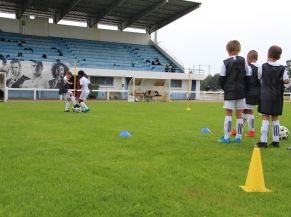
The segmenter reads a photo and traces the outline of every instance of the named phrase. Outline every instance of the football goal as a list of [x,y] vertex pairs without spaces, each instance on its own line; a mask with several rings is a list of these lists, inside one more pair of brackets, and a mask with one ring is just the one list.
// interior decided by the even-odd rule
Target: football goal
[[128,101],[130,102],[145,101],[169,101],[170,97],[170,80],[168,79],[162,79],[140,78],[132,78],[129,83],[128,88]]

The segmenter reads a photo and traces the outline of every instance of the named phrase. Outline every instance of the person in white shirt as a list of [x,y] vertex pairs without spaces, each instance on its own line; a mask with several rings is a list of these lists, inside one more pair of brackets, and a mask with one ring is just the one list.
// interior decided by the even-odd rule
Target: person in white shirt
[[79,97],[79,104],[81,105],[82,109],[83,112],[87,112],[91,110],[87,106],[84,101],[86,100],[90,92],[91,90],[92,92],[92,86],[89,80],[86,78],[85,73],[84,71],[80,70],[78,73],[79,81],[81,89],[81,93]]

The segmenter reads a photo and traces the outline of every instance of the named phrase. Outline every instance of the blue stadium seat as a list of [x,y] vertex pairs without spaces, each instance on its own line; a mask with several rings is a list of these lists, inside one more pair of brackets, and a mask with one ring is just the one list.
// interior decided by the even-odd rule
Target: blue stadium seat
[[[3,56],[9,55],[11,59],[19,58],[25,60],[29,60],[33,59],[39,61],[55,62],[58,60],[65,63],[73,64],[76,62],[79,66],[91,68],[118,69],[144,71],[156,71],[161,72],[165,71],[165,66],[173,63],[165,56],[155,48],[149,45],[143,45],[97,41],[52,37],[42,37],[23,35],[14,33],[0,32],[0,51]],[[161,65],[152,65],[152,63],[157,57]],[[176,66],[176,72],[183,72]],[[23,57],[18,57],[19,53],[21,53]],[[43,58],[44,53],[47,58]]]

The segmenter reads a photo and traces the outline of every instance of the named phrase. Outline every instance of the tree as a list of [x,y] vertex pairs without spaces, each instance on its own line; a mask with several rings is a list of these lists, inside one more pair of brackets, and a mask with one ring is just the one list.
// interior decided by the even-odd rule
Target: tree
[[208,75],[202,82],[201,80],[201,85],[200,89],[204,91],[215,91],[220,89],[221,88],[219,84],[219,79],[220,75],[218,73],[216,74],[212,76],[213,75]]

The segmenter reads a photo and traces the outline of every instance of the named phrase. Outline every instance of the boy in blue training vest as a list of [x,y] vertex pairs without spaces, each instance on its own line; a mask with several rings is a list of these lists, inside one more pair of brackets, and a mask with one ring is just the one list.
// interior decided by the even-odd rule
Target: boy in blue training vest
[[218,142],[226,143],[230,143],[230,139],[232,120],[232,113],[234,109],[236,112],[236,116],[237,120],[236,125],[236,136],[234,142],[239,143],[241,142],[243,130],[243,119],[242,114],[245,107],[245,95],[246,90],[247,80],[250,76],[248,67],[244,58],[238,55],[241,49],[240,41],[233,40],[227,43],[226,48],[229,58],[224,60],[223,63],[220,74],[220,85],[224,91],[224,106],[225,111],[224,128],[224,136],[219,139]]
[[273,141],[270,145],[274,147],[279,147],[279,131],[280,129],[279,116],[282,115],[283,105],[283,99],[284,85],[289,83],[288,75],[285,67],[277,63],[280,58],[282,53],[282,49],[277,46],[271,46],[268,51],[268,61],[258,68],[258,76],[260,80],[259,103],[258,112],[262,114],[261,139],[257,144],[258,147],[263,148],[267,148],[268,132],[270,117],[272,121],[272,137]]

